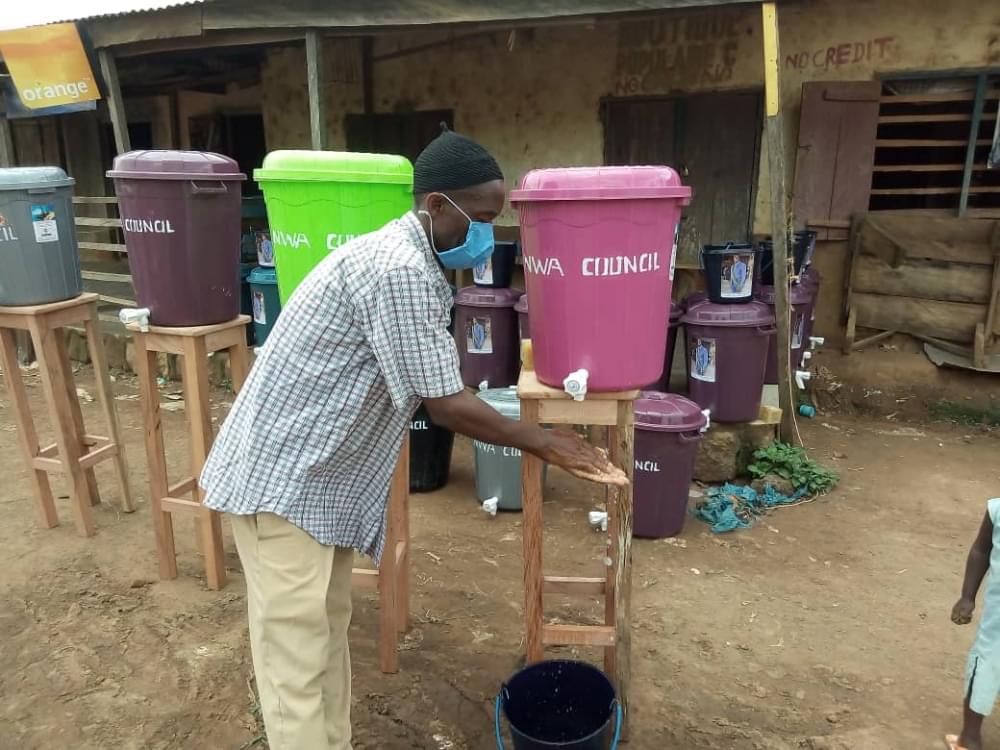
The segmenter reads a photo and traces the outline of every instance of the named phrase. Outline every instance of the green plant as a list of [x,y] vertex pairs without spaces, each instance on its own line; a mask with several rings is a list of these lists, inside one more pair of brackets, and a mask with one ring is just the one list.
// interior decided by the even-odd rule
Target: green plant
[[754,453],[754,461],[748,465],[748,470],[753,477],[759,479],[772,475],[780,477],[790,482],[796,490],[803,489],[811,495],[826,493],[833,488],[839,480],[839,475],[835,472],[824,468],[807,456],[803,448],[776,441]]

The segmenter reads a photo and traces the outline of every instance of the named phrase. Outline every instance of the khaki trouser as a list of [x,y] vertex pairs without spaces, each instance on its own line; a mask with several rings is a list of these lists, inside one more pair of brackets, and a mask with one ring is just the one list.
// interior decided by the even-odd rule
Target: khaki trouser
[[354,550],[322,545],[298,527],[276,515],[263,513],[249,516],[231,516],[235,540],[246,578],[251,652],[270,750],[351,750],[351,666],[347,639],[351,615],[351,580]]

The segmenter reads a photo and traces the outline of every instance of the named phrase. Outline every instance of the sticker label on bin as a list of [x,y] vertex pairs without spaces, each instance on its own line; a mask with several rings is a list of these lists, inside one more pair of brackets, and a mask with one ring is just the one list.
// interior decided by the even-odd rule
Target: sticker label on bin
[[475,283],[480,284],[492,284],[494,281],[492,265],[492,260],[488,258],[485,262],[474,267],[473,272],[473,278]]
[[729,299],[741,299],[748,298],[752,295],[754,266],[754,253],[728,256],[723,262],[721,277],[721,297]]
[[466,336],[466,349],[469,354],[493,354],[492,325],[492,320],[488,317],[473,317],[467,325]]
[[31,213],[36,243],[49,243],[58,242],[59,238],[55,207],[51,204],[37,204],[31,206]]
[[806,316],[802,314],[797,316],[796,323],[792,338],[791,348],[801,348],[803,341]]
[[256,244],[258,260],[258,264],[264,266],[274,266],[274,254],[273,245],[269,233],[261,231],[256,233]]
[[6,217],[0,214],[0,242],[17,241],[18,239],[13,226],[8,223]]
[[267,325],[266,307],[264,293],[259,291],[252,291],[252,312],[254,322],[261,325]]
[[716,383],[716,368],[717,350],[715,338],[695,338],[690,344],[689,358],[690,362],[690,373],[692,378],[700,381],[712,383]]

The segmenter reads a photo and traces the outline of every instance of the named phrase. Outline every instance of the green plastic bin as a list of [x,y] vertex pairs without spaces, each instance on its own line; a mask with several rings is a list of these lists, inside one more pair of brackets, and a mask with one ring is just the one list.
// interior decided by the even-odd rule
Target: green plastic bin
[[263,346],[274,326],[281,308],[278,292],[278,279],[275,269],[266,267],[256,267],[250,273],[248,279],[251,297],[251,312],[253,320],[254,334],[256,346]]
[[400,217],[412,208],[413,167],[405,157],[393,155],[296,150],[270,152],[254,175],[264,194],[279,281],[279,294],[283,304],[309,272],[333,250],[353,238],[371,232]]

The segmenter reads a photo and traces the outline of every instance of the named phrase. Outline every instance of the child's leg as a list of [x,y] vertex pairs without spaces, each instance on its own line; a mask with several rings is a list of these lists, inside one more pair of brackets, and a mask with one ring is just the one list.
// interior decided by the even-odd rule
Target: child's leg
[[984,716],[975,712],[970,707],[971,685],[968,696],[967,694],[964,704],[963,726],[961,734],[958,742],[959,746],[965,750],[982,750],[982,737],[981,730]]

